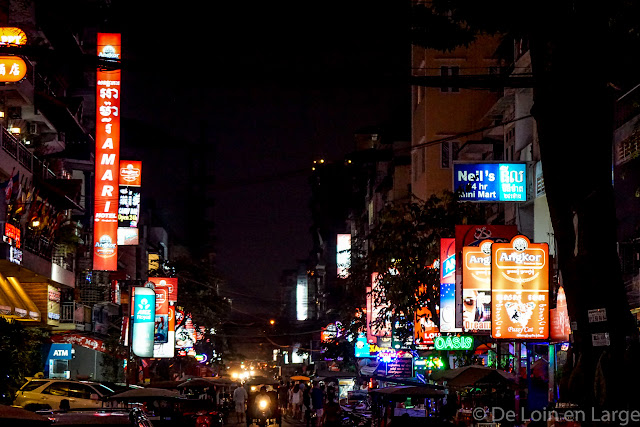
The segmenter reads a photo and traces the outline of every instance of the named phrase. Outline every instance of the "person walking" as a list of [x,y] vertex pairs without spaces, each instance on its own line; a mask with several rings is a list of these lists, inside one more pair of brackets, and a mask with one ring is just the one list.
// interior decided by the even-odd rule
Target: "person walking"
[[311,415],[312,411],[311,402],[311,391],[309,387],[304,388],[302,402],[303,400],[302,409],[304,415],[304,419],[306,423],[306,427],[311,427]]
[[301,391],[298,383],[293,388],[292,396],[293,416],[294,419],[301,420],[302,391]]
[[235,405],[236,418],[238,423],[243,423],[246,415],[246,404],[248,397],[247,391],[241,386],[237,386],[233,393],[233,398]]
[[324,390],[319,385],[318,381],[313,381],[313,387],[311,391],[311,404],[315,413],[315,419],[316,427],[320,426],[323,419],[324,408],[325,394]]
[[335,396],[335,392],[332,390],[327,393],[327,399],[325,407],[323,412],[323,416],[322,425],[325,427],[340,427],[341,423],[341,408],[336,400]]

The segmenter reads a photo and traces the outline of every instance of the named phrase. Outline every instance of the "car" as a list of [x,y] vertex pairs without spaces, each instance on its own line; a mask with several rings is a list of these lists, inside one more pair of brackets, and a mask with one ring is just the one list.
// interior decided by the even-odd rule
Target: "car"
[[92,424],[109,427],[122,426],[153,427],[153,425],[144,412],[137,408],[129,409],[125,408],[117,409],[106,408],[94,409],[85,408],[81,409],[73,409],[65,411],[37,411],[37,414],[47,417],[52,424],[56,426],[62,426],[85,425]]
[[27,381],[16,393],[14,398],[13,405],[32,411],[47,409],[59,409],[63,400],[67,400],[70,408],[102,408],[102,398],[114,393],[112,389],[96,382],[54,379],[38,379],[32,378]]

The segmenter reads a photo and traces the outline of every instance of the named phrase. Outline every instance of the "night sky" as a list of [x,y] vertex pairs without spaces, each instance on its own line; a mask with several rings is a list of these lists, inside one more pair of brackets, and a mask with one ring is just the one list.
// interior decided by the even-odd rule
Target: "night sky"
[[194,6],[130,10],[124,1],[117,22],[123,33],[123,128],[121,158],[136,156],[143,161],[143,190],[147,199],[153,199],[174,232],[185,233],[185,222],[194,220],[186,209],[190,150],[198,143],[206,144],[208,193],[215,201],[217,266],[229,282],[222,294],[233,297],[238,308],[244,310],[276,302],[276,288],[282,269],[295,268],[297,260],[306,258],[311,247],[308,177],[313,159],[340,161],[354,149],[353,134],[360,128],[370,126],[392,127],[397,135],[409,136],[410,89],[405,79],[409,71],[409,45],[406,39],[406,15],[404,1],[340,1],[314,2],[225,2],[198,9]]

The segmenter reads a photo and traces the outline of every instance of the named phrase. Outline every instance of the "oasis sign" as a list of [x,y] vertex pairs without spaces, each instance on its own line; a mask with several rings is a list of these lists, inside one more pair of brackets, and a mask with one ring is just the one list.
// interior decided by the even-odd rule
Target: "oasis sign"
[[523,202],[527,200],[526,193],[527,182],[526,177],[526,163],[454,163],[453,190],[460,192],[460,201],[485,201],[489,202],[502,201]]
[[459,350],[469,350],[473,348],[473,337],[469,336],[438,336],[434,341],[435,349],[438,350],[448,351]]

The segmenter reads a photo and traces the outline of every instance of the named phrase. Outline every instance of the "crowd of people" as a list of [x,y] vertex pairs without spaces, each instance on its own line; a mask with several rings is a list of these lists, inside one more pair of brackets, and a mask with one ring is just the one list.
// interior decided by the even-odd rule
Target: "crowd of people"
[[313,381],[311,387],[303,381],[291,382],[287,382],[281,381],[278,392],[279,407],[283,414],[300,421],[304,421],[307,427],[318,427],[322,426],[329,427],[340,425],[340,407],[336,390],[333,386],[322,385],[317,381]]

